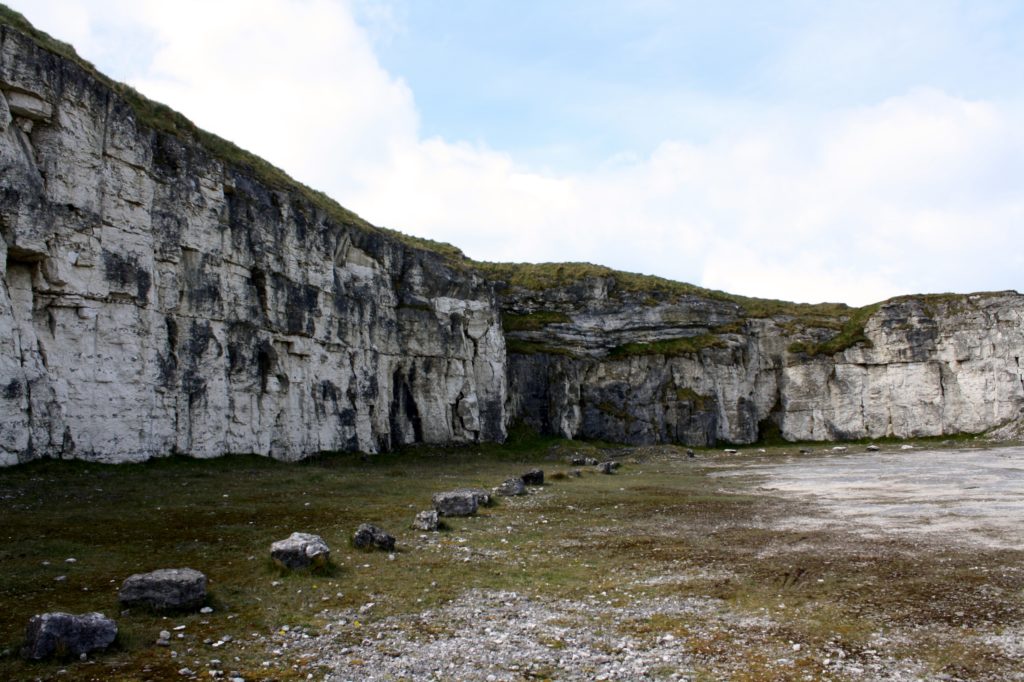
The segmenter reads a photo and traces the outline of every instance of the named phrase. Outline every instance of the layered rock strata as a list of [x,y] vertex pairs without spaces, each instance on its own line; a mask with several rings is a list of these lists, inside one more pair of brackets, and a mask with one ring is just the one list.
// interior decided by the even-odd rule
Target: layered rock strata
[[520,266],[472,263],[458,253],[376,228],[227,143],[195,129],[183,118],[109,81],[43,35],[0,27],[0,466],[48,456],[122,462],[178,453],[198,457],[250,452],[290,460],[325,451],[377,452],[411,443],[453,444],[503,440],[508,425],[519,423],[562,436],[634,443],[748,443],[770,434],[797,441],[983,433],[1007,437],[1023,436],[1024,382],[1024,298],[1014,292],[961,296],[903,297],[866,309],[757,301],[589,266]]
[[255,452],[288,460],[333,449],[375,452],[410,442],[453,443],[503,439],[506,394],[504,341],[491,287],[467,269],[451,267],[446,258],[324,209],[294,187],[270,187],[247,168],[222,161],[196,142],[140,124],[132,106],[80,64],[47,51],[18,31],[0,26],[0,384],[0,465],[46,456],[125,462],[176,453],[199,457]]
[[531,289],[506,285],[503,295],[509,348],[510,418],[548,433],[637,444],[663,442],[710,445],[720,442],[750,443],[770,434],[790,440],[821,440],[973,434],[1003,429],[1006,436],[1018,430],[1024,408],[1024,325],[1024,297],[1014,292],[960,296],[921,296],[896,299],[877,306],[862,322],[854,341],[829,353],[827,341],[837,336],[844,321],[858,312],[851,309],[834,321],[815,321],[811,306],[754,317],[740,304],[719,296],[663,295],[617,289],[615,276],[589,278],[565,286]]

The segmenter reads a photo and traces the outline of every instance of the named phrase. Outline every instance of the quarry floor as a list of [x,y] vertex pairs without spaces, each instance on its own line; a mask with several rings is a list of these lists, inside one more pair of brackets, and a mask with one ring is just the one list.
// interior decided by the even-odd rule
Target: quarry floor
[[[844,453],[813,444],[811,454],[797,455],[798,446],[698,451],[693,459],[675,447],[628,448],[534,439],[499,447],[410,451],[368,458],[343,454],[290,465],[246,456],[207,461],[168,459],[137,465],[106,466],[79,462],[42,462],[0,471],[0,603],[0,679],[499,680],[1024,680],[1024,448],[963,444],[883,444],[879,453],[851,444]],[[80,661],[25,663],[16,653],[29,616],[47,610],[101,611],[117,619],[121,633],[115,650]],[[115,590],[129,573],[177,565],[200,569],[209,575],[212,613],[167,616],[119,611]],[[434,492],[465,486],[491,487],[534,466],[545,469],[547,482],[523,497],[503,499],[471,518],[451,519],[440,533],[415,532],[408,524]],[[332,547],[332,566],[322,574],[283,573],[268,560],[269,543],[296,530],[320,533]],[[362,521],[375,522],[399,538],[395,553],[352,549],[350,534]],[[624,466],[611,476],[568,464],[574,455],[618,460]],[[155,645],[160,630],[173,632],[170,648]]]

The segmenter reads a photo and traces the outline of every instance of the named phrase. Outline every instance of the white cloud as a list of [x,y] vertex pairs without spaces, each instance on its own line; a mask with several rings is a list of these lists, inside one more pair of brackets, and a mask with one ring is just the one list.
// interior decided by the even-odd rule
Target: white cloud
[[[584,173],[560,174],[539,171],[517,162],[514,153],[460,141],[422,137],[413,92],[379,64],[366,31],[355,22],[351,5],[325,0],[269,0],[167,3],[152,1],[118,4],[117,26],[153,37],[147,64],[136,64],[135,86],[191,116],[197,123],[279,164],[301,181],[324,190],[372,222],[456,244],[473,257],[488,260],[584,260],[676,278],[742,294],[807,301],[830,300],[865,303],[901,293],[1012,287],[1023,263],[1012,242],[1024,217],[1024,197],[1017,187],[1024,168],[1024,136],[1017,132],[1018,113],[1005,103],[966,100],[934,89],[915,89],[872,105],[827,112],[734,116],[705,141],[666,140],[647,156],[623,155]],[[87,3],[89,16],[60,14],[58,3],[44,2],[27,11],[31,20],[52,16],[84,50],[110,29],[103,3]]]

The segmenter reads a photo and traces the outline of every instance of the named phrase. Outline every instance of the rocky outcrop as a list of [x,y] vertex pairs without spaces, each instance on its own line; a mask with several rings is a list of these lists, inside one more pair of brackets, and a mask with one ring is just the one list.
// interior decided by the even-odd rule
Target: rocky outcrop
[[749,443],[767,435],[779,435],[788,440],[820,440],[981,433],[1020,424],[1024,409],[1024,373],[1019,362],[1024,353],[1024,297],[1014,292],[960,296],[908,296],[862,310],[824,310],[816,306],[776,305],[774,310],[754,317],[739,298],[666,292],[653,282],[649,291],[618,289],[615,276],[595,276],[564,286],[533,288],[505,285],[503,296],[508,337],[511,418],[553,434],[640,444],[666,441],[707,446],[718,442]]
[[0,391],[0,465],[46,456],[124,462],[177,453],[200,457],[253,452],[288,459],[334,450],[380,451],[411,442],[450,443],[502,440],[506,395],[504,342],[491,286],[474,273],[438,253],[412,246],[314,197],[294,183],[272,184],[251,168],[224,160],[187,134],[161,131],[141,121],[142,112],[81,64],[48,51],[18,31],[0,25]]
[[1015,293],[900,298],[865,310],[759,301],[585,265],[527,266],[471,263],[458,252],[370,226],[334,203],[176,114],[101,76],[61,45],[20,24],[0,29],[0,466],[49,456],[120,462],[178,453],[198,457],[252,452],[288,460],[334,450],[377,452],[410,443],[453,444],[503,440],[507,426],[520,421],[548,434],[631,443],[748,443],[773,433],[794,441],[987,432],[1006,437],[1024,435],[1023,298]]

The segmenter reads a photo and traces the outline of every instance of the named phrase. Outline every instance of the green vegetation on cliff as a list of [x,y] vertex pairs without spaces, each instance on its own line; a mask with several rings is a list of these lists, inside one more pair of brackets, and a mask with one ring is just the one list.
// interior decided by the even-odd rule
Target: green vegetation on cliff
[[517,331],[538,331],[551,324],[572,322],[569,316],[564,313],[556,311],[537,311],[526,314],[504,313],[502,317],[503,328],[506,332]]
[[615,359],[622,359],[630,357],[649,355],[662,355],[668,357],[675,357],[685,355],[692,355],[708,348],[722,348],[727,347],[725,341],[719,337],[711,334],[703,334],[703,335],[670,339],[646,343],[628,343],[615,347],[609,353],[609,357]]

